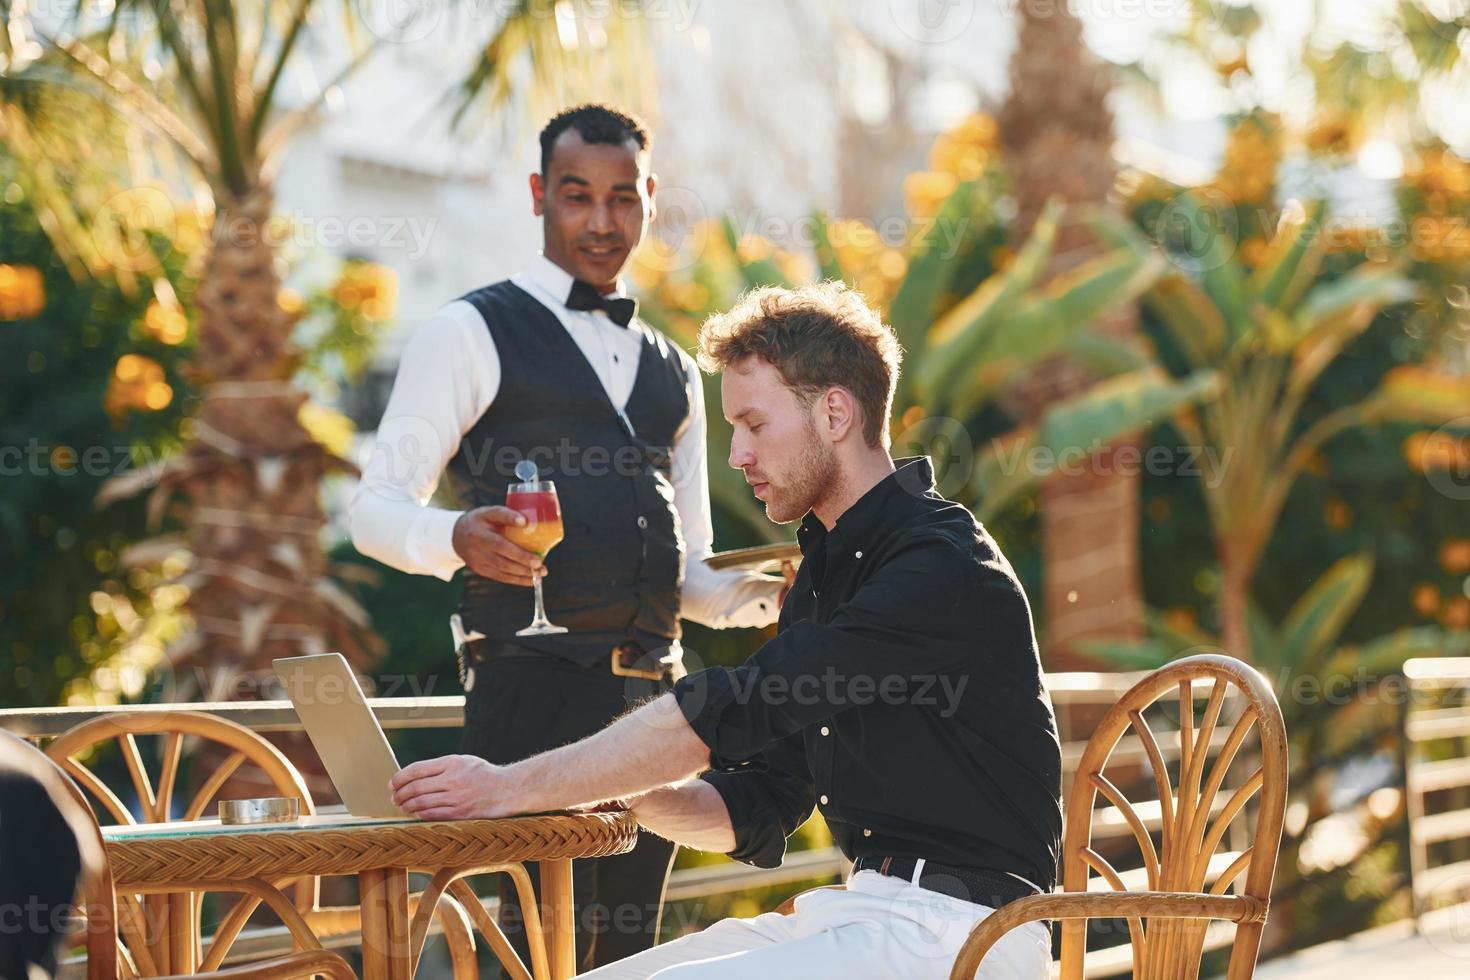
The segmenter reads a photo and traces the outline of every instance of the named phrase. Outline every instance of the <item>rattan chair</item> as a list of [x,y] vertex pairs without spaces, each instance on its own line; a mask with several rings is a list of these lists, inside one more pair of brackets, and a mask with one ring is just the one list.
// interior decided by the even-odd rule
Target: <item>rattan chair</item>
[[[1078,766],[1066,812],[1062,860],[1062,892],[1018,900],[976,925],[957,958],[950,980],[971,980],[988,950],[1012,927],[1049,918],[1062,920],[1061,971],[1062,980],[1081,980],[1084,974],[1086,919],[1123,918],[1129,922],[1134,980],[1193,980],[1198,976],[1203,943],[1209,919],[1237,923],[1226,980],[1248,980],[1254,973],[1278,857],[1287,794],[1288,764],[1285,726],[1272,688],[1258,672],[1238,660],[1217,654],[1181,658],[1142,679],[1106,714],[1093,735]],[[1134,804],[1103,774],[1114,748],[1131,729],[1147,752],[1162,816],[1161,842],[1157,849]],[[1114,867],[1091,847],[1094,806],[1100,794],[1129,823],[1143,857],[1149,890],[1129,892]],[[1174,693],[1179,698],[1179,762],[1177,782],[1171,778],[1143,711]],[[1207,884],[1208,868],[1230,825],[1259,793],[1252,843]],[[1256,733],[1259,765],[1219,807],[1216,802],[1229,770],[1252,732]],[[1212,763],[1209,758],[1226,701],[1233,688],[1241,707]],[[1114,893],[1089,893],[1089,880],[1096,872]],[[1205,686],[1210,692],[1196,725],[1195,700]],[[1238,894],[1227,894],[1243,873],[1245,882]]]
[[[84,942],[87,980],[132,980],[153,966],[145,949],[140,964],[118,940],[117,917],[113,881],[99,827],[80,791],[52,761],[32,745],[7,733],[0,733],[0,771],[40,784],[76,839],[81,867],[76,906],[85,916]],[[237,980],[287,980],[320,976],[335,980],[356,980],[346,960],[320,946],[301,926],[286,902],[280,910],[305,950],[218,972],[192,975]]]
[[[1202,655],[1180,659],[1148,675],[1124,695],[1102,718],[1079,762],[1067,803],[1062,850],[1062,890],[1012,902],[976,925],[961,948],[950,974],[951,980],[974,980],[987,952],[1010,930],[1030,922],[1054,919],[1062,921],[1060,976],[1063,980],[1084,978],[1087,919],[1123,919],[1129,923],[1133,980],[1196,980],[1209,920],[1223,920],[1237,924],[1226,980],[1249,980],[1254,973],[1280,845],[1287,790],[1288,767],[1285,728],[1277,701],[1266,679],[1248,665],[1226,656]],[[1143,863],[1145,890],[1129,890],[1122,875],[1091,844],[1098,795],[1132,831]],[[1156,801],[1145,818],[1105,772],[1114,750],[1130,731],[1143,747]],[[1179,697],[1178,776],[1172,776],[1144,712],[1172,695]],[[1256,797],[1253,843],[1235,855],[1218,854],[1231,823],[1247,817],[1246,806]],[[1240,751],[1254,732],[1257,737],[1250,763],[1259,766],[1222,797],[1232,765],[1247,760]],[[1230,693],[1239,708],[1231,720],[1221,720]],[[1246,877],[1237,894],[1228,894],[1242,874]],[[1204,711],[1197,719],[1195,701],[1204,697]],[[777,910],[790,913],[794,900],[788,900]],[[1150,825],[1159,827],[1157,846]]]
[[[96,800],[103,815],[121,824],[169,822],[176,793],[185,738],[197,739],[223,750],[222,757],[182,809],[179,819],[191,820],[210,815],[207,809],[230,778],[244,767],[255,767],[276,795],[299,798],[304,815],[316,812],[307,787],[296,767],[273,745],[251,730],[218,716],[192,711],[113,713],[83,723],[62,734],[46,747],[46,754]],[[187,895],[120,896],[124,937],[130,948],[145,946],[153,963],[169,963],[169,950],[160,947],[159,930],[146,931],[144,923],[187,916],[184,926],[202,947],[199,894]],[[314,935],[325,937],[359,931],[362,917],[357,906],[319,907],[316,878],[303,878],[294,885],[295,908]],[[435,912],[445,932],[456,980],[478,977],[474,939],[466,911],[455,898],[439,894]],[[138,799],[140,822],[122,801],[83,761],[97,746],[116,740]],[[217,967],[264,897],[247,891],[221,921],[202,960],[206,969]],[[153,735],[163,740],[156,782],[151,778],[137,739]],[[409,896],[416,910],[420,895]]]

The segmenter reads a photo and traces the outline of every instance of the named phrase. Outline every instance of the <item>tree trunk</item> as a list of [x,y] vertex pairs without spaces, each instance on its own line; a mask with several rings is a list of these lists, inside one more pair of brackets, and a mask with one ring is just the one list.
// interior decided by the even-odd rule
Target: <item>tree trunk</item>
[[[1106,203],[1114,181],[1112,117],[1106,102],[1112,83],[1109,70],[1085,47],[1081,26],[1064,5],[1051,5],[1043,11],[1022,3],[1018,44],[1011,64],[1012,88],[999,120],[1018,207],[1017,242],[1026,240],[1047,199],[1055,195],[1071,205]],[[1076,447],[1085,454],[1081,475],[1054,474],[1040,488],[1044,559],[1044,660],[1049,670],[1098,668],[1079,648],[1089,639],[1141,637],[1143,606],[1139,548],[1138,475],[1118,473],[1113,449],[1089,453],[1090,447]],[[1085,391],[1097,378],[1077,364],[1061,356],[1043,363],[1005,396],[1006,405],[1026,423],[1035,423],[1050,404]],[[1085,227],[1069,223],[1059,230],[1056,253],[1046,273],[1050,277],[1073,267],[1096,252],[1097,244]],[[1107,317],[1097,328],[1116,339],[1133,336],[1137,330],[1137,309],[1130,306]]]
[[[151,509],[156,512],[172,491],[183,491],[185,542],[193,560],[181,582],[190,590],[185,607],[194,629],[168,650],[168,700],[251,700],[279,694],[270,662],[276,658],[339,650],[361,669],[379,648],[364,611],[329,579],[321,537],[324,521],[319,499],[321,481],[329,472],[354,470],[314,441],[298,417],[308,395],[292,384],[297,358],[289,340],[296,319],[278,304],[279,282],[267,229],[273,199],[267,188],[237,198],[220,191],[205,270],[195,294],[200,329],[191,375],[200,393],[201,407],[185,424],[186,448],[160,468]],[[301,769],[319,803],[334,796],[303,738],[280,740]],[[230,796],[251,796],[250,786],[228,786]],[[118,484],[137,487],[137,481],[119,478]]]
[[1233,558],[1227,554],[1222,561],[1222,577],[1219,605],[1224,653],[1248,663],[1253,663],[1247,614],[1252,574],[1243,561]]
[[[193,558],[184,582],[191,590],[186,606],[195,629],[169,651],[172,700],[251,700],[277,694],[272,659],[338,650],[360,669],[378,649],[364,611],[329,579],[321,537],[324,521],[319,496],[324,475],[354,469],[313,440],[297,416],[308,395],[292,383],[297,358],[290,339],[296,318],[278,304],[280,283],[267,229],[273,202],[269,189],[236,198],[219,193],[205,272],[196,293],[200,329],[192,372],[203,404],[186,425],[186,450],[165,467],[158,491],[181,490],[186,500],[186,541]],[[336,797],[303,737],[276,740],[300,768],[318,802]],[[251,786],[228,786],[229,796],[251,795]]]

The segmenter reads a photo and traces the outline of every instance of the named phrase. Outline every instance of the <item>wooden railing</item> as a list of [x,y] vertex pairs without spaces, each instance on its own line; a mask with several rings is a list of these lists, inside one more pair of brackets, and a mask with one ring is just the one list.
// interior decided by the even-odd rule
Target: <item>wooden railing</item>
[[[89,719],[123,710],[132,713],[165,713],[184,710],[214,713],[261,733],[297,732],[302,729],[293,707],[286,701],[208,702],[118,707],[57,707],[0,711],[0,727],[41,743]],[[671,903],[748,890],[819,880],[841,881],[850,867],[840,852],[831,847],[791,853],[781,868],[764,870],[731,862],[674,871],[666,896]],[[1139,673],[1058,673],[1046,678],[1057,713],[1062,744],[1063,786],[1067,788],[1091,730],[1090,723],[1144,675]],[[367,701],[385,730],[458,728],[463,725],[463,696],[401,698],[374,698]],[[289,949],[289,939],[282,930],[263,928],[242,937],[230,959],[249,959],[272,955]],[[1094,838],[1102,848],[1112,839],[1122,844],[1133,832],[1111,807],[1100,807],[1094,818]],[[1105,950],[1089,954],[1087,977],[1102,977],[1126,973],[1130,964],[1126,943],[1114,955]],[[1141,767],[1147,764],[1145,751],[1136,738],[1122,739],[1112,757],[1120,762],[1135,760]],[[1213,928],[1207,938],[1207,949],[1229,946],[1234,927]],[[1177,762],[1178,743],[1159,730],[1159,746],[1166,764]],[[1142,887],[1142,868],[1121,874],[1127,887]],[[335,936],[333,947],[355,945],[357,936]],[[1222,854],[1216,863],[1222,870],[1234,854]]]
[[1413,911],[1417,920],[1442,901],[1452,903],[1470,900],[1470,658],[1422,658],[1407,661],[1404,669],[1407,682],[1408,705],[1405,715],[1405,773]]

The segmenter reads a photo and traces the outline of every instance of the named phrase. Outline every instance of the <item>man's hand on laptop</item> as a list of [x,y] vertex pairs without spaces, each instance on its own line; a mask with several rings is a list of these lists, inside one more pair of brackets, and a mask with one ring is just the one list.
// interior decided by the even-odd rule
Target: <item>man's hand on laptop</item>
[[506,776],[506,767],[494,765],[476,756],[451,755],[414,763],[398,771],[390,781],[395,804],[413,816],[428,820],[485,819],[509,816],[519,812],[512,798],[512,786]]

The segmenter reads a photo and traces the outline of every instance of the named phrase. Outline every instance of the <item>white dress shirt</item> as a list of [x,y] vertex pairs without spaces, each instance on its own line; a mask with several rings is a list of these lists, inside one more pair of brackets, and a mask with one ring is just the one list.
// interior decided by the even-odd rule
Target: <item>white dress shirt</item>
[[[404,351],[390,398],[377,432],[374,449],[349,506],[351,537],[359,552],[402,570],[448,580],[464,563],[452,546],[453,528],[462,511],[427,506],[441,476],[465,434],[492,404],[499,389],[501,365],[490,333],[477,309],[465,300],[456,300],[441,308],[420,327]],[[704,400],[699,372],[689,355],[679,351],[688,377],[689,421],[673,447],[671,477],[686,550],[682,617],[716,628],[766,626],[776,620],[782,580],[749,572],[710,570],[702,560],[712,552],[713,539],[708,487]],[[636,318],[625,328],[611,321],[604,311],[572,311],[565,306],[574,278],[541,255],[511,280],[555,314],[599,377],[614,407],[624,408],[634,387],[646,326]]]

